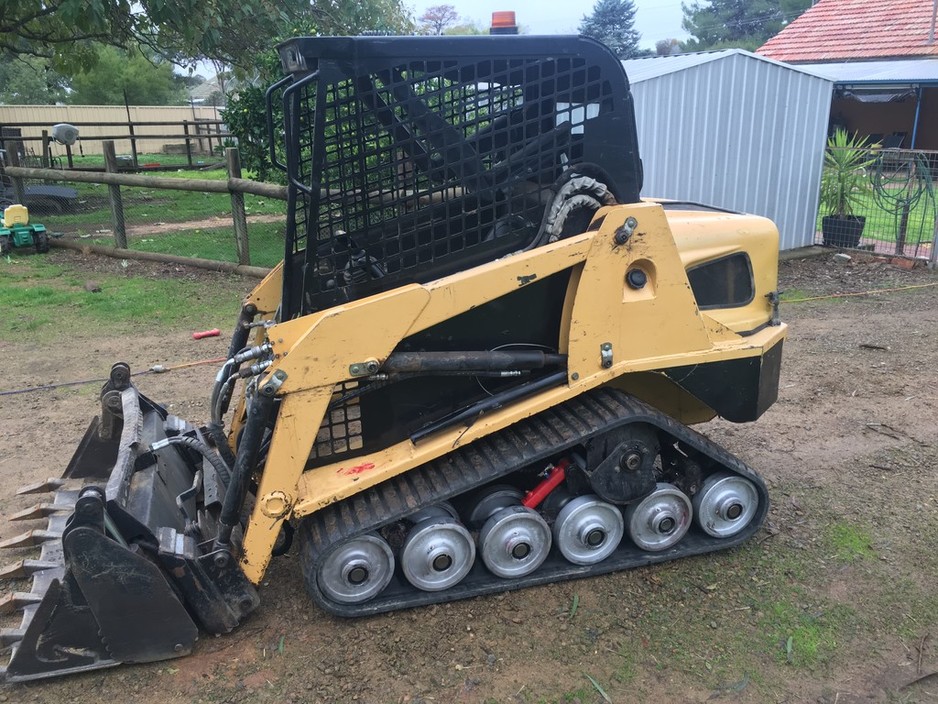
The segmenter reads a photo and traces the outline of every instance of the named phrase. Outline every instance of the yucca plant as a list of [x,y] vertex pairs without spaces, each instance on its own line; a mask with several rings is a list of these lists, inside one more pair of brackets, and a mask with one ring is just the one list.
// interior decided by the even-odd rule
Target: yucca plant
[[876,158],[868,138],[849,136],[845,130],[839,128],[829,140],[821,180],[820,199],[822,212],[827,213],[822,219],[822,230],[825,244],[840,247],[857,247],[865,225],[865,216],[858,216],[854,214],[865,196],[871,193],[871,186],[867,172],[868,167],[875,163]]
[[831,216],[846,218],[854,215],[854,211],[861,201],[863,196],[871,192],[867,170],[875,161],[875,157],[871,152],[871,145],[868,138],[848,135],[844,129],[838,129],[828,141],[821,181],[820,197],[822,210]]

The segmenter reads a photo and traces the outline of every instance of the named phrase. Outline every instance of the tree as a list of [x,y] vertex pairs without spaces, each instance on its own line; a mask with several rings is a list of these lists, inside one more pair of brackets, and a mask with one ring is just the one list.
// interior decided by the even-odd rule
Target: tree
[[247,65],[257,52],[269,48],[271,38],[279,34],[278,30],[288,20],[309,11],[309,3],[304,0],[4,0],[0,5],[0,52],[50,59],[54,68],[87,68],[99,57],[93,42],[125,48],[144,46],[155,54],[174,61],[206,58]]
[[753,50],[759,47],[802,13],[810,6],[812,0],[708,0],[704,2],[696,1],[691,5],[682,4],[684,15],[682,26],[693,38],[684,44],[685,50],[694,51],[718,48],[742,48]]
[[76,74],[72,80],[72,90],[68,101],[73,104],[124,104],[126,95],[127,103],[135,105],[164,105],[179,104],[185,101],[184,80],[174,74],[172,66],[168,61],[146,55],[141,48],[127,51],[110,46],[97,45],[94,67]]
[[[353,35],[368,31],[403,34],[412,32],[414,28],[411,19],[399,0],[360,0],[356,2],[332,3],[328,0],[314,0],[310,15],[283,27],[270,44],[268,51],[258,53],[249,72],[236,67],[232,74],[237,80],[237,95],[229,95],[227,105],[221,113],[230,131],[237,137],[244,169],[254,172],[257,179],[282,178],[280,172],[274,170],[269,158],[265,92],[267,87],[282,76],[279,58],[272,48],[277,42],[290,37],[312,35]],[[282,122],[282,107],[275,97],[273,104],[273,119],[275,125]]]
[[675,38],[658,40],[655,44],[655,53],[659,56],[667,56],[681,52],[681,42]]
[[486,35],[489,33],[487,28],[485,28],[476,22],[470,21],[464,21],[463,23],[448,27],[444,30],[443,34],[450,36],[471,35]]
[[579,33],[597,39],[606,45],[621,59],[631,58],[644,53],[639,50],[638,43],[641,35],[634,27],[636,9],[632,0],[597,0],[590,15],[583,17],[579,27]]
[[52,69],[45,60],[32,57],[16,57],[0,53],[0,104],[26,104],[37,105],[52,104],[65,98],[68,80]]
[[419,28],[424,34],[442,35],[447,28],[456,24],[459,20],[459,16],[454,6],[446,4],[428,7],[423,14],[418,18]]

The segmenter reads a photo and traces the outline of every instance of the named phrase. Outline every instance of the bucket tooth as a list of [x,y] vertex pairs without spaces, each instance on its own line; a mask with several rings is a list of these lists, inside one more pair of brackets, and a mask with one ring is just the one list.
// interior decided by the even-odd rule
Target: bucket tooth
[[0,647],[8,647],[19,643],[25,635],[25,629],[20,629],[2,628],[0,631]]
[[15,613],[16,609],[21,609],[33,604],[38,604],[42,599],[41,595],[30,592],[13,592],[0,599],[0,615],[9,615]]
[[0,549],[37,546],[49,541],[61,539],[62,533],[36,529],[28,531],[12,538],[0,541]]
[[37,572],[55,568],[60,566],[56,563],[42,560],[25,559],[0,567],[0,579],[23,579],[28,577]]
[[44,518],[63,511],[69,510],[70,506],[42,502],[11,515],[8,520],[13,521],[23,521]]
[[40,493],[44,493],[56,490],[65,484],[66,480],[59,478],[49,478],[49,479],[36,483],[20,487],[15,494],[20,495],[33,494]]

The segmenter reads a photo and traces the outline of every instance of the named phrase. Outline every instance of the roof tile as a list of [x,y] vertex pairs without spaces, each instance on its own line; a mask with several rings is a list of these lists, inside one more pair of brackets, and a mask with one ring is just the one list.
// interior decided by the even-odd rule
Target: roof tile
[[938,42],[928,44],[934,0],[820,0],[759,49],[757,53],[776,60],[791,62],[803,62],[840,61],[853,59],[894,58],[920,56],[938,56]]

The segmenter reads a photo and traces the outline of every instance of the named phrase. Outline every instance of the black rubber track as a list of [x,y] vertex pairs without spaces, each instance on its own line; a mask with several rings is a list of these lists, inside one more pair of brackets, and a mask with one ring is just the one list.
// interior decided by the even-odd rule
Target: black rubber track
[[[449,601],[622,570],[730,548],[747,540],[760,528],[769,508],[767,491],[760,477],[744,463],[702,435],[627,394],[613,389],[597,389],[543,412],[321,510],[302,520],[299,529],[300,560],[307,588],[315,602],[325,610],[344,617],[360,616]],[[423,507],[455,497],[525,467],[553,458],[567,449],[610,430],[634,423],[652,424],[661,433],[711,459],[711,471],[726,470],[751,480],[757,488],[760,506],[747,528],[731,538],[713,538],[693,525],[687,535],[672,549],[654,553],[640,550],[625,536],[616,551],[601,563],[589,566],[574,565],[563,558],[555,546],[542,567],[524,578],[504,579],[490,574],[479,557],[469,575],[455,587],[441,592],[426,592],[415,589],[401,576],[399,565],[389,586],[375,598],[362,604],[340,604],[329,599],[321,592],[316,578],[319,563],[332,546],[401,519]]]

